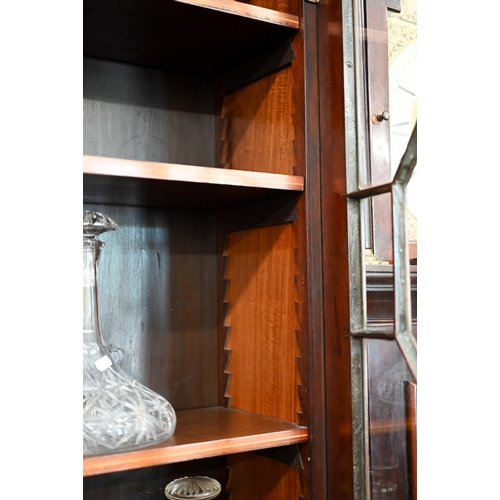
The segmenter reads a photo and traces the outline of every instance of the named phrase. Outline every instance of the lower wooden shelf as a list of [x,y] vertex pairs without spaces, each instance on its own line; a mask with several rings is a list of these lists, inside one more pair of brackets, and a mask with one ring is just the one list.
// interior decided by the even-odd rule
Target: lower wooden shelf
[[308,438],[308,429],[293,423],[238,410],[216,407],[191,410],[177,411],[177,426],[173,437],[163,443],[138,450],[113,454],[83,458],[83,475],[88,476],[180,462],[242,452],[253,451],[306,442]]

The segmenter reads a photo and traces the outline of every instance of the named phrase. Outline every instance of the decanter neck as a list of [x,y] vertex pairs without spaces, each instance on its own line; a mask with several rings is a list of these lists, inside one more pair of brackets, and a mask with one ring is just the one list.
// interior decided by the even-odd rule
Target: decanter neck
[[117,225],[111,218],[99,212],[94,212],[83,209],[83,334],[84,344],[94,342],[98,343],[102,341],[99,329],[98,318],[97,283],[97,266],[101,249],[104,243],[96,238],[104,232],[116,230]]
[[88,239],[84,238],[83,241],[83,336],[84,342],[100,340],[100,335],[98,319],[97,282],[97,267],[101,249],[105,243],[95,239]]

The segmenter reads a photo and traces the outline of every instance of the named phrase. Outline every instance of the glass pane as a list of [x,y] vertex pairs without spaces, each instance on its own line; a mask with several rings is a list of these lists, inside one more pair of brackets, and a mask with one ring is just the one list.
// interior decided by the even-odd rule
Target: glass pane
[[371,500],[414,500],[416,461],[416,451],[413,438],[415,434],[416,402],[414,381],[396,342],[383,340],[365,340],[367,361],[369,433],[370,479]]
[[[393,176],[396,171],[403,154],[406,149],[410,136],[417,119],[417,0],[401,0],[401,13],[388,11],[388,46],[389,68],[390,126],[391,162],[391,170]],[[408,187],[408,221],[410,241],[417,241],[417,166]]]

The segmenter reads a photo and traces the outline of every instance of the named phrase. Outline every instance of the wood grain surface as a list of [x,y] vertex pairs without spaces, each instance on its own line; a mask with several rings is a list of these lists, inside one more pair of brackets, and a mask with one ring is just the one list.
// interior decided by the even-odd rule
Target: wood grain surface
[[301,492],[298,469],[268,458],[247,453],[229,457],[230,474],[227,489],[231,494],[231,499],[236,500],[258,499],[273,500],[292,500],[299,499]]
[[[297,305],[299,298],[296,282],[297,269],[294,250],[295,245],[293,223],[231,233],[228,238],[225,254],[228,258],[226,299],[227,303],[225,322],[228,333],[226,344],[228,355],[227,373],[229,377],[226,395],[230,407],[255,412],[262,415],[298,422],[301,409],[297,387],[301,382],[297,367],[298,347],[296,333],[298,326]],[[230,475],[228,489],[233,500],[253,498],[272,499],[298,499],[303,492],[299,470],[289,465],[262,457],[251,457],[231,456],[228,460]]]
[[[366,25],[369,35],[366,42],[366,49],[368,97],[369,112],[373,114],[379,114],[389,109],[389,82],[388,57],[387,16],[388,1],[384,0],[375,0],[366,3]],[[389,144],[390,130],[389,121],[380,122],[367,119],[369,125],[370,159],[370,165],[371,185],[378,185],[391,181],[390,152]],[[373,236],[373,251],[378,260],[393,262],[392,234],[391,197],[387,194],[372,198],[373,216],[372,226]],[[373,34],[377,36],[369,36]]]
[[344,81],[342,25],[343,19],[342,4],[338,2],[320,2],[317,6],[318,32],[318,62],[320,121],[321,200],[323,263],[324,340],[326,444],[327,450],[327,499],[353,500],[355,496],[352,429],[353,425],[351,379],[351,340],[348,334],[350,324],[347,213],[346,201],[343,195],[346,191],[346,166]]
[[291,67],[287,67],[227,96],[224,101],[223,118],[227,118],[227,140],[229,144],[230,156],[229,161],[231,169],[293,175],[296,162],[293,142],[295,138],[293,115],[295,111],[292,88],[293,84],[293,72]]
[[294,236],[291,223],[238,232],[230,234],[226,253],[229,257],[227,301],[229,305],[226,323],[230,328],[227,349],[231,352],[228,368],[231,378],[227,394],[230,398],[232,407],[290,421],[297,421],[297,413],[300,409],[296,384],[300,383],[295,357],[299,355],[295,331],[298,327],[296,304],[298,297],[294,276],[296,272],[293,248]]
[[[299,323],[300,293],[297,284],[303,277],[303,262],[297,263],[297,236],[304,228],[297,216],[293,222],[252,229],[242,227],[227,236],[224,254],[226,258],[224,324],[226,336],[226,402],[231,407],[296,422],[304,422],[298,389],[302,381],[299,373],[301,332]],[[302,68],[298,59],[288,66],[225,96],[221,104],[218,138],[220,137],[220,164],[226,169],[275,173],[284,175],[305,174],[303,161],[297,168],[297,149],[303,159],[304,132],[302,115],[296,113],[295,104],[303,98],[300,85]],[[298,499],[309,488],[307,475],[302,483],[299,469],[268,458],[248,455],[228,457],[230,477],[227,489],[233,500],[253,498],[272,499]],[[300,46],[297,51],[297,58],[301,57]]]
[[418,475],[417,460],[417,383],[408,380],[405,387],[407,400],[407,425],[408,431],[407,435],[408,439],[408,453],[409,469],[408,469],[410,488],[410,500],[417,500],[417,479]]
[[119,158],[111,158],[96,156],[84,156],[83,165],[84,174],[100,175],[180,182],[199,184],[221,185],[243,187],[250,187],[299,191],[303,190],[304,182],[303,177],[292,175],[283,175],[276,173],[269,173],[258,171],[251,172],[243,170],[236,170],[220,169],[202,166],[196,166],[146,161],[138,161]]

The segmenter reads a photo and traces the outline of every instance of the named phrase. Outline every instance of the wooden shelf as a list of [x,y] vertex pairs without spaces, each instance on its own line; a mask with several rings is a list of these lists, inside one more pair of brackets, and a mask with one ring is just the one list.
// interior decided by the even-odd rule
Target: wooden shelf
[[304,188],[304,177],[286,175],[164,163],[89,156],[84,156],[83,164],[84,202],[125,205],[201,209],[230,208],[275,198],[285,193],[302,192]]
[[224,12],[243,17],[267,22],[273,24],[290,27],[290,28],[299,29],[299,22],[298,17],[290,14],[279,12],[269,9],[233,0],[175,0],[178,2],[191,5],[215,10],[220,12]]
[[84,55],[160,68],[199,74],[214,75],[233,66],[279,40],[293,35],[299,27],[299,21],[297,16],[230,0],[151,0],[144,2],[137,0],[83,0],[83,41]]
[[139,450],[114,454],[83,458],[83,474],[87,476],[180,462],[242,452],[253,451],[306,442],[308,438],[308,429],[292,423],[237,410],[215,407],[181,411],[177,412],[177,426],[174,436],[163,443]]

